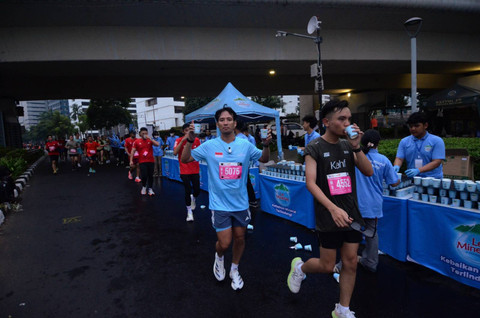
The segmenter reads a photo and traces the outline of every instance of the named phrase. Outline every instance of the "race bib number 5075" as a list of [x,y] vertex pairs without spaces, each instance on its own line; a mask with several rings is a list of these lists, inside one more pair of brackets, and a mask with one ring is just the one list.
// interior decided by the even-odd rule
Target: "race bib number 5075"
[[336,195],[340,195],[350,193],[352,192],[352,188],[351,179],[348,173],[346,172],[342,172],[344,173],[339,173],[327,175],[328,183],[330,191],[330,193],[332,196]]

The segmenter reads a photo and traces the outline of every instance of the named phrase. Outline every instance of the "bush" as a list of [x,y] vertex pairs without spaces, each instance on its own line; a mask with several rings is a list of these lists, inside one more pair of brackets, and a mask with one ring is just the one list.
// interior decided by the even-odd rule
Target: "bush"
[[[480,180],[480,138],[443,138],[445,145],[446,149],[466,149],[469,153],[473,160],[474,166],[474,180]],[[397,149],[400,139],[387,139],[381,141],[378,149],[380,153],[384,155],[393,163],[396,156]],[[400,171],[404,171],[406,167],[405,161]]]
[[27,167],[27,163],[23,158],[19,157],[10,157],[6,156],[1,158],[0,159],[0,166],[3,166],[8,168],[12,174],[12,178],[15,180],[17,178],[25,171]]
[[12,177],[15,179],[23,173],[29,165],[33,164],[37,160],[44,155],[44,150],[29,150],[14,148],[0,148],[0,165],[8,168],[12,173]]

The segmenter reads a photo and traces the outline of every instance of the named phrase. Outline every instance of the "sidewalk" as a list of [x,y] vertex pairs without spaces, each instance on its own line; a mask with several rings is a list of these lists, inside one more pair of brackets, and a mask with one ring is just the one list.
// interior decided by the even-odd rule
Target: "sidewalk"
[[[331,275],[308,275],[299,294],[291,294],[286,284],[291,258],[298,256],[305,258],[318,255],[316,238],[312,232],[284,220],[259,211],[254,218],[255,229],[247,234],[246,250],[240,268],[245,284],[243,290],[236,292],[231,289],[228,275],[224,282],[216,282],[212,272],[216,235],[211,226],[209,209],[201,210],[200,205],[207,205],[208,195],[203,190],[198,200],[194,223],[185,223],[186,212],[183,200],[183,185],[162,178],[154,183],[155,197],[140,196],[140,185],[127,179],[127,171],[124,167],[98,166],[96,175],[88,176],[86,165],[80,172],[71,172],[69,164],[63,164],[57,177],[50,173],[47,160],[40,165],[23,194],[23,211],[11,214],[0,230],[0,317],[124,317],[305,317],[310,316],[329,317],[339,294],[338,285]],[[359,269],[351,307],[358,318],[415,317],[476,317],[480,311],[480,291],[460,284],[415,264],[398,262],[387,256],[381,256],[377,275]],[[312,244],[313,252],[290,250],[289,236],[297,236],[302,244]],[[230,267],[231,251],[226,254],[226,269]]]

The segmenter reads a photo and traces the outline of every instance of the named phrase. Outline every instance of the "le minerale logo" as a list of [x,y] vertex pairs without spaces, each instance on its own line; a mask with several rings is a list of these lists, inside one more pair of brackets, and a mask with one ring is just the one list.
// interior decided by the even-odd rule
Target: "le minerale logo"
[[464,233],[464,235],[460,235],[457,241],[456,245],[457,249],[465,251],[474,256],[478,257],[477,261],[480,261],[480,224],[478,224],[473,226],[463,225],[458,226],[455,230],[459,232]]
[[285,207],[287,207],[290,205],[290,201],[289,188],[283,184],[278,184],[274,186],[275,193],[275,197],[277,202],[281,205]]

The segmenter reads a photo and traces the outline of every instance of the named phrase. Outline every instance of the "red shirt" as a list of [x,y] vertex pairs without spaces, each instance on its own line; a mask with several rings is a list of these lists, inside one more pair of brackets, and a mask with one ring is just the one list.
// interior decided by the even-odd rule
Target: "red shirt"
[[134,141],[133,146],[133,147],[139,155],[138,157],[139,163],[154,162],[155,162],[153,154],[153,149],[152,144],[153,146],[152,140],[148,139],[139,138]]
[[130,153],[132,149],[133,144],[136,139],[137,138],[132,138],[128,137],[130,138],[125,139],[125,143],[124,144],[125,148],[127,151],[127,153]]
[[[180,167],[180,174],[199,174],[199,162],[195,161],[193,161],[189,163],[182,163],[180,159],[182,155],[183,151],[184,148],[187,141],[185,139],[185,141],[181,146],[180,151],[179,149],[178,155]],[[195,149],[197,147],[201,145],[199,138],[195,138],[191,149]],[[174,148],[176,148],[178,144],[182,141],[183,138],[177,138],[174,145]]]
[[93,142],[86,142],[85,145],[86,154],[88,157],[92,157],[92,156],[96,155],[97,151],[97,147],[100,145],[95,141],[91,141]]
[[65,147],[65,140],[58,140],[58,145],[59,149],[64,149]]
[[48,155],[59,155],[58,148],[59,150],[59,145],[57,141],[49,141],[51,142],[47,142],[45,146],[48,152]]

